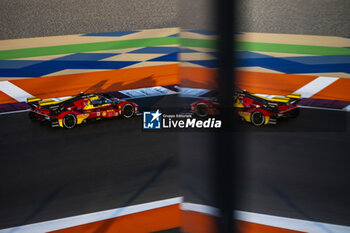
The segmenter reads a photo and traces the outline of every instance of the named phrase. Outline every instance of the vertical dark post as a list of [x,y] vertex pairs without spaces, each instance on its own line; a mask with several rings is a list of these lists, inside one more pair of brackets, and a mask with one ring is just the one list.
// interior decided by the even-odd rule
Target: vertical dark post
[[218,66],[219,70],[218,77],[218,98],[220,105],[220,113],[223,128],[216,134],[216,153],[212,155],[216,157],[216,176],[217,188],[216,190],[217,206],[220,210],[221,214],[218,225],[219,227],[219,232],[223,232],[228,233],[235,232],[235,228],[233,218],[233,212],[235,204],[235,185],[234,168],[236,163],[235,158],[233,130],[234,130],[233,111],[234,69],[234,0],[217,0],[217,12],[218,52],[219,56],[218,61]]

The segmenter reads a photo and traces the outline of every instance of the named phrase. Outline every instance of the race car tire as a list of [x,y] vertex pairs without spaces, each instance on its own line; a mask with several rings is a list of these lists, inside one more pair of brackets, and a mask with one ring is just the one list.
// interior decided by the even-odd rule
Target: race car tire
[[36,113],[35,113],[31,111],[30,111],[28,115],[30,120],[33,122],[39,121],[39,119]]
[[251,122],[253,125],[258,127],[263,125],[265,122],[265,116],[259,111],[254,111],[251,115]]
[[126,118],[131,118],[135,113],[135,109],[133,105],[129,103],[128,103],[124,105],[123,104],[122,111],[122,115]]
[[64,116],[62,123],[65,128],[70,129],[76,126],[77,122],[77,119],[75,115],[73,114],[66,114],[68,115]]
[[203,118],[208,116],[209,114],[209,106],[205,103],[198,103],[195,108],[195,114],[199,117],[203,117]]
[[298,108],[294,108],[296,109],[291,110],[288,115],[290,118],[297,118],[298,117],[300,113],[300,109]]

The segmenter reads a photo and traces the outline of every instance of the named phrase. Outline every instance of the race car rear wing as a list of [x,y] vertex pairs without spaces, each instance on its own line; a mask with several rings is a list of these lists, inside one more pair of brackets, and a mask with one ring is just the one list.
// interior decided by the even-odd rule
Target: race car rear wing
[[30,105],[45,106],[50,105],[58,103],[57,102],[51,99],[43,100],[37,97],[33,96],[32,97],[28,97],[27,99],[27,103]]
[[59,104],[59,103],[63,101],[59,101],[59,102],[52,99],[47,99],[43,100],[37,97],[33,96],[27,98],[27,102],[30,106],[35,108],[36,107],[40,107],[49,108],[50,106]]
[[28,97],[27,99],[27,103],[32,103],[40,101],[41,99],[37,97],[33,96],[32,97]]
[[301,98],[301,94],[296,93],[292,93],[286,96],[275,96],[270,99],[271,101],[275,101],[279,102],[286,103],[286,104],[291,102],[295,103],[299,101]]
[[32,97],[28,97],[27,99],[27,103],[33,108],[35,108],[38,104],[40,100],[41,102],[41,99],[37,97],[33,96]]
[[297,93],[292,93],[288,95],[285,97],[292,99],[301,99],[301,94]]
[[76,101],[85,98],[90,97],[88,98],[96,96],[93,94],[89,94],[81,93],[79,94],[74,96],[57,98],[51,99],[47,99],[43,100],[39,98],[34,96],[27,98],[27,102],[31,107],[32,109],[39,108],[46,109],[50,110],[51,114],[56,115],[63,111],[65,106],[72,104]]

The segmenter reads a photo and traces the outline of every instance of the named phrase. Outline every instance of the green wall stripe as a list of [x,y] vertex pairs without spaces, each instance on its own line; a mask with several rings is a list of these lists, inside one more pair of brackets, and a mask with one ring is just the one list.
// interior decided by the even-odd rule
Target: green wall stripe
[[[297,45],[289,44],[261,43],[257,42],[244,42],[238,41],[236,45],[237,50],[247,51],[266,52],[290,53],[295,54],[321,55],[350,55],[350,49],[346,48],[339,47],[323,46]],[[191,47],[210,48],[215,49],[216,45],[214,40],[196,39],[185,38],[181,38],[180,41],[181,46],[187,47]]]
[[[64,54],[75,53],[99,51],[107,50],[131,48],[177,44],[180,42],[181,46],[188,47],[210,48],[213,49],[217,48],[215,40],[199,39],[168,37],[161,37],[157,38],[150,38],[116,41],[99,42],[78,44],[31,48],[8,50],[4,50],[0,51],[0,60],[30,57]],[[341,47],[319,46],[301,45],[283,44],[248,42],[237,42],[236,45],[237,50],[263,52],[269,52],[288,53],[297,54],[320,55],[350,55],[350,49]]]
[[76,53],[87,52],[108,50],[119,49],[132,48],[152,46],[157,46],[175,44],[179,43],[178,37],[161,37],[159,38],[150,38],[116,41],[99,42],[91,43],[76,44],[68,45],[64,45],[44,47],[28,48],[23,49],[5,50],[0,51],[0,60],[30,57],[43,56],[63,54]]
[[237,49],[247,51],[267,52],[290,53],[298,54],[319,55],[350,55],[350,49],[346,48],[339,47],[321,46],[300,45],[286,44],[259,43],[255,42],[237,42]]

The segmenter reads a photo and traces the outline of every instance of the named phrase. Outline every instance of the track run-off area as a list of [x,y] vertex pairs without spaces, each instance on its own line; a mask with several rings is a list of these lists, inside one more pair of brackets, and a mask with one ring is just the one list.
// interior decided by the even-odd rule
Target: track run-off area
[[[162,107],[177,106],[181,94],[184,104],[190,104],[193,99],[203,97],[216,87],[214,82],[217,53],[215,42],[216,36],[207,31],[168,28],[158,29],[7,40],[0,41],[0,79],[1,171],[0,232],[114,232],[115,228],[130,232],[153,232],[181,227],[181,216],[191,214],[185,219],[195,219],[210,227],[210,218],[216,215],[214,209],[194,197],[192,203],[182,203],[178,167],[178,134],[169,132],[143,132],[141,116],[131,119],[114,119],[83,125],[73,130],[55,129],[30,122],[25,111],[28,107],[24,102],[27,97],[36,96],[42,99],[74,95],[81,92],[92,93],[112,92],[148,107]],[[284,121],[279,124],[256,129],[247,124],[241,134],[245,137],[244,153],[247,163],[246,186],[237,192],[246,199],[240,204],[237,216],[244,232],[349,232],[350,189],[348,185],[349,143],[350,69],[350,39],[344,37],[254,33],[236,34],[237,86],[250,92],[268,95],[286,95],[293,92],[302,94],[300,117],[292,121]]]

